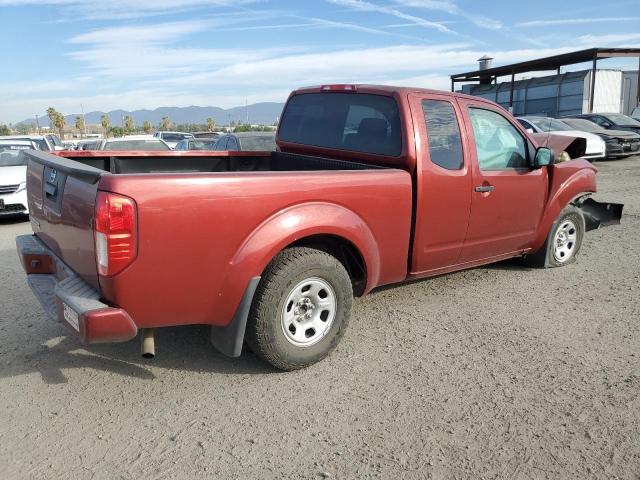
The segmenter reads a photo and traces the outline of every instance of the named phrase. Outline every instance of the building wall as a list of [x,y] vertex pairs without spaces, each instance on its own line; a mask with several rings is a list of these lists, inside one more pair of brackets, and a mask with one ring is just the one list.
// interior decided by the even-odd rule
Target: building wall
[[[558,117],[588,112],[589,105],[591,70],[580,71],[514,81],[513,106],[512,113],[517,116],[536,115]],[[594,112],[619,112],[621,107],[622,85],[622,72],[610,70],[597,70],[596,75],[596,88],[594,100]],[[510,81],[496,84],[486,85],[463,85],[462,92],[485,98],[501,104],[504,108],[509,109]]]
[[622,73],[622,97],[621,104],[622,102],[621,112],[628,115],[638,104],[638,71],[627,71]]

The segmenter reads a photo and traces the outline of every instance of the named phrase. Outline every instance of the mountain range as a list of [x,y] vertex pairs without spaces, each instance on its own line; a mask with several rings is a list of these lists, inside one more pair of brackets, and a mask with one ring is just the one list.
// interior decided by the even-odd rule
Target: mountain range
[[[118,126],[122,124],[124,116],[131,115],[136,126],[140,126],[144,121],[148,121],[156,127],[166,115],[173,124],[206,124],[207,118],[212,117],[218,125],[227,124],[231,121],[246,123],[248,118],[250,124],[262,124],[269,125],[274,123],[280,116],[284,103],[264,102],[227,109],[216,107],[200,107],[196,106],[182,107],[162,107],[152,110],[145,109],[132,111],[120,110],[114,110],[106,113],[110,118],[112,126]],[[85,124],[90,125],[100,124],[102,115],[106,112],[96,111],[85,113]],[[66,124],[71,126],[75,124],[75,117],[81,114],[65,115]],[[44,114],[38,118],[40,126],[49,126],[50,122],[47,116]],[[35,124],[35,118],[24,119],[20,124]]]

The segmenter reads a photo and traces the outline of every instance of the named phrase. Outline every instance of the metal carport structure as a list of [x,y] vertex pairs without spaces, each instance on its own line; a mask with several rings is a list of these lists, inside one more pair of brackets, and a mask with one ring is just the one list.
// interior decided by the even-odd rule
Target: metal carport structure
[[[511,76],[509,106],[513,107],[513,91],[516,74],[538,71],[548,71],[557,70],[559,75],[561,66],[577,64],[592,61],[590,89],[589,112],[593,112],[593,106],[595,90],[597,64],[598,60],[617,57],[638,57],[640,71],[640,48],[592,48],[587,49],[508,65],[483,69],[451,75],[451,91],[455,91],[455,83],[477,82],[481,84],[497,83],[498,77]],[[638,80],[638,93],[636,101],[640,104],[640,74]],[[486,56],[480,60],[489,60]]]

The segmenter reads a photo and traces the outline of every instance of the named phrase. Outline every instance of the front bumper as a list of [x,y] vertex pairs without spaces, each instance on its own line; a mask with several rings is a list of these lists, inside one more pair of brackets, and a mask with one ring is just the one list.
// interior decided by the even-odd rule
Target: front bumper
[[6,194],[0,195],[0,216],[17,215],[26,215],[30,212],[28,210],[27,193],[26,189],[24,189],[16,193]]
[[120,308],[110,306],[100,301],[100,293],[79,277],[34,235],[23,235],[16,238],[17,249],[22,264],[27,274],[28,284],[50,318],[63,322],[84,344],[119,342],[128,341],[137,335],[138,328],[126,311]]

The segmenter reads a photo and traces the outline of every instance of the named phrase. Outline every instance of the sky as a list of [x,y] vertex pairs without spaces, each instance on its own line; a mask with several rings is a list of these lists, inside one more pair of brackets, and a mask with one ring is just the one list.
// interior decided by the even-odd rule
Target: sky
[[[285,101],[289,92],[297,87],[331,83],[379,83],[449,90],[449,74],[477,69],[477,59],[486,53],[495,58],[494,66],[591,47],[640,47],[640,0],[540,0],[529,2],[501,0],[129,0],[0,0],[0,122],[11,123],[42,114],[51,106],[66,114],[101,110],[155,108],[162,106],[217,106],[226,108],[265,101]],[[602,61],[603,68],[637,69],[637,59]]]

